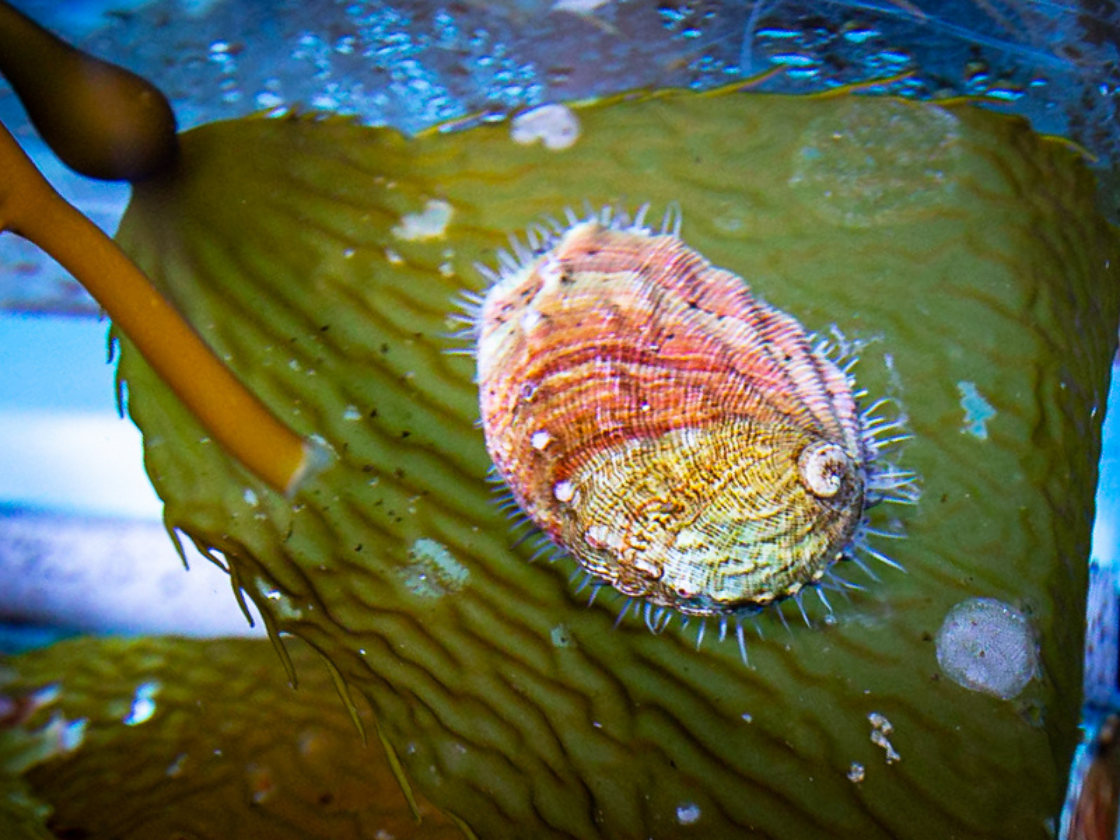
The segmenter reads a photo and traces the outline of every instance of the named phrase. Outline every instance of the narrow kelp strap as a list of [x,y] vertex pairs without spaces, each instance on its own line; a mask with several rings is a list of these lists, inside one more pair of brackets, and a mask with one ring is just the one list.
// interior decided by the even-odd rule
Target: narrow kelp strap
[[[330,461],[323,444],[298,436],[236,378],[167,300],[111,239],[64,199],[46,181],[9,132],[0,125],[0,231],[12,231],[36,244],[68,270],[91,294],[219,444],[259,478],[278,491],[293,494],[304,479]],[[178,157],[174,118],[165,97],[147,81],[76,51],[0,2],[0,68],[13,84],[47,142],[71,168],[95,177],[134,180],[149,177],[170,167]]]

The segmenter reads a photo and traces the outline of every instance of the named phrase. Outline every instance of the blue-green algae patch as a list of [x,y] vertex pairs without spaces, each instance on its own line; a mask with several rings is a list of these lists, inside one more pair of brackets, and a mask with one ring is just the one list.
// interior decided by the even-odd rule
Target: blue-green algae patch
[[995,417],[997,413],[993,406],[981,395],[977,387],[973,382],[961,381],[956,384],[961,397],[960,403],[965,415],[962,433],[971,435],[982,441],[988,439],[987,421]]

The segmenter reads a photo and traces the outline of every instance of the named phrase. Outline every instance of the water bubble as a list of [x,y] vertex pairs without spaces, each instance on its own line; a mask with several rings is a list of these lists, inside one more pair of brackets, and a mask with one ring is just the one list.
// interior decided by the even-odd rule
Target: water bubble
[[676,812],[678,822],[683,825],[689,825],[693,824],[699,820],[701,816],[701,809],[696,803],[689,802],[678,805]]
[[571,634],[565,624],[558,624],[551,629],[550,634],[552,645],[558,648],[564,648],[569,647],[572,643]]
[[137,687],[130,711],[123,721],[127,726],[136,726],[149,720],[155,712],[157,707],[155,702],[155,698],[161,687],[160,682],[152,681],[143,683]]

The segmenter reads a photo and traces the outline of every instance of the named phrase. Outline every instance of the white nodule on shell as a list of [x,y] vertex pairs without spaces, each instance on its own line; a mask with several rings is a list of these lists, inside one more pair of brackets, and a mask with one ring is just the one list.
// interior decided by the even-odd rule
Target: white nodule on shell
[[559,263],[552,254],[544,258],[537,269],[537,273],[542,282],[541,293],[547,293],[554,292],[556,288],[560,283],[562,275]]
[[553,488],[554,497],[559,501],[563,503],[571,502],[575,495],[575,489],[572,483],[568,481],[559,481]]
[[542,316],[538,310],[530,308],[525,311],[521,316],[519,321],[522,331],[527,333],[532,331],[542,321]]
[[531,444],[534,449],[538,451],[544,450],[552,440],[550,433],[546,430],[542,429],[533,433],[531,437]]
[[831,498],[841,490],[843,474],[851,467],[850,459],[841,447],[832,443],[818,441],[804,448],[798,460],[798,468],[801,479],[806,488],[819,498]]
[[573,146],[580,134],[580,124],[574,112],[564,105],[552,103],[544,105],[518,115],[511,122],[511,137],[517,144],[528,145],[540,141],[548,150],[562,150]]
[[692,449],[699,445],[701,434],[698,429],[690,427],[683,427],[668,433],[675,437],[678,444],[682,449]]
[[1038,672],[1038,650],[1029,622],[1021,612],[1008,604],[992,598],[974,598],[958,603],[948,612],[936,637],[936,653],[939,666],[948,677],[965,688],[990,694],[1003,699],[1011,699],[1018,695]]

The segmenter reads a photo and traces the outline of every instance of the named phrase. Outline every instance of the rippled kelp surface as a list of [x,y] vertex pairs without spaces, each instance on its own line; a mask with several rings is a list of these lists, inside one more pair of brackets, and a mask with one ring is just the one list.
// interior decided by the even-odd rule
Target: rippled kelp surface
[[[258,640],[80,639],[22,656],[2,683],[4,695],[38,706],[11,732],[0,726],[0,747],[22,742],[22,754],[38,753],[24,778],[41,798],[53,804],[48,837],[183,838],[255,837],[338,840],[381,837],[456,838],[461,832],[425,802],[416,803],[425,819],[420,830],[376,739],[364,745],[320,658],[306,645],[288,640],[302,679],[299,689],[293,691],[267,642]],[[5,838],[38,837],[9,826]],[[363,705],[358,717],[371,726],[369,710]],[[51,738],[51,732],[70,731],[68,739]]]
[[[1084,582],[1098,430],[1117,317],[1115,234],[1095,211],[1093,184],[1074,150],[1031,134],[1023,122],[958,107],[843,97],[819,100],[671,94],[627,99],[581,109],[582,137],[564,152],[515,145],[505,124],[409,139],[334,121],[258,120],[210,126],[185,135],[180,171],[138,188],[120,238],[230,364],[295,427],[327,438],[340,460],[293,503],[270,493],[225,458],[125,345],[120,369],[169,524],[222,555],[273,628],[302,636],[326,654],[352,689],[368,698],[411,783],[482,836],[673,836],[687,823],[711,836],[907,836],[912,832],[998,837],[1042,836],[1056,812],[1076,730]],[[745,668],[735,645],[708,638],[696,651],[696,625],[655,636],[633,618],[612,627],[621,604],[574,591],[569,561],[530,564],[490,497],[469,360],[446,354],[454,295],[483,282],[471,267],[528,224],[583,203],[681,207],[686,242],[748,280],[755,292],[821,332],[833,324],[863,346],[860,384],[897,398],[915,435],[902,460],[924,476],[923,502],[900,522],[883,510],[872,524],[910,534],[888,547],[909,574],[882,569],[883,580],[837,601],[834,621],[813,610],[813,627],[764,615]],[[972,596],[997,598],[1025,614],[1041,648],[1041,672],[1011,701],[968,690],[940,672],[933,639],[951,607]],[[962,384],[968,383],[994,412],[973,435]]]

